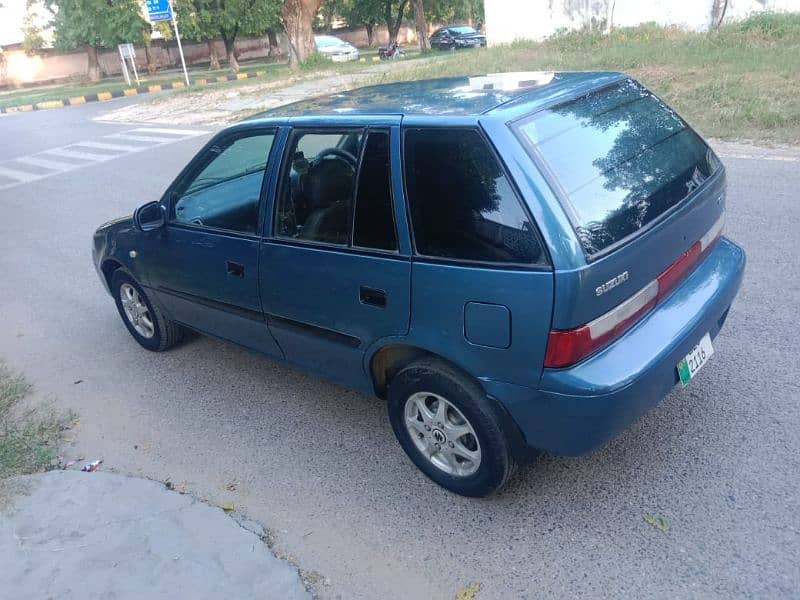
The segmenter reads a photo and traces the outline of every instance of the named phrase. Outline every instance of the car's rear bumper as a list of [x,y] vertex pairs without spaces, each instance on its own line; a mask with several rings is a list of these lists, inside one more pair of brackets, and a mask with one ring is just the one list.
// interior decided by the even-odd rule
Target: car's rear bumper
[[[486,389],[503,404],[519,427],[529,446],[565,455],[577,455],[593,449],[621,431],[664,398],[678,382],[677,364],[708,332],[713,339],[721,328],[741,284],[745,262],[744,250],[723,237],[705,259],[667,298],[617,341],[591,357],[570,368],[544,370],[539,391],[485,380]],[[714,359],[705,368],[713,369]]]

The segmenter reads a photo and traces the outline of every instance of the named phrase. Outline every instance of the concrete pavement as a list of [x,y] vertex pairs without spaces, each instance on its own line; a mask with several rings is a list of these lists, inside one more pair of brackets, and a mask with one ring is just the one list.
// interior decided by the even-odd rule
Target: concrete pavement
[[[433,485],[407,460],[393,438],[383,403],[219,341],[197,337],[160,356],[144,351],[131,340],[92,269],[89,247],[93,230],[100,223],[157,197],[207,137],[199,136],[0,191],[0,355],[34,382],[41,398],[53,398],[82,417],[71,453],[103,457],[115,469],[181,484],[195,494],[216,504],[232,501],[275,533],[275,549],[331,582],[318,588],[321,598],[448,598],[472,580],[482,583],[480,598],[706,598],[795,597],[800,595],[800,536],[796,522],[800,507],[800,421],[797,320],[800,272],[797,259],[800,174],[795,152],[722,146],[729,179],[727,234],[746,247],[749,263],[742,290],[715,345],[715,356],[688,388],[675,390],[658,408],[602,449],[581,458],[546,457],[517,474],[503,495],[479,501],[456,497]],[[95,135],[78,122],[67,137],[53,136],[52,147]],[[670,518],[670,529],[665,534],[643,521],[651,513]],[[3,157],[32,152],[7,141]]]
[[190,598],[194,599],[255,598],[266,600],[297,600],[310,598],[294,567],[274,557],[264,541],[262,528],[251,521],[241,525],[218,508],[204,503],[191,496],[167,490],[162,483],[104,472],[52,471],[45,474],[23,477],[5,483],[18,489],[16,495],[0,515],[0,556],[4,556],[0,596],[17,600],[48,598],[86,600],[114,598],[122,600]]

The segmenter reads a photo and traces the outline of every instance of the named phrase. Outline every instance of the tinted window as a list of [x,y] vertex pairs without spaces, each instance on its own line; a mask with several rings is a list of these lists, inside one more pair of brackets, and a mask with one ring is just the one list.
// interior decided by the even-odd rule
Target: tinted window
[[449,28],[449,32],[456,34],[472,34],[479,33],[475,29],[469,26],[458,26]]
[[389,146],[389,133],[380,131],[370,131],[364,149],[358,181],[354,219],[354,246],[387,250],[396,250],[397,246],[392,201]]
[[290,142],[289,155],[292,162],[284,173],[277,210],[275,232],[280,237],[345,245],[349,242],[358,156],[360,151],[362,131],[326,133],[296,132]]
[[405,177],[417,251],[424,255],[470,260],[506,263],[533,263],[541,259],[541,250],[531,224],[494,154],[477,130],[431,128],[406,130],[404,141]]
[[175,222],[199,225],[254,234],[258,226],[258,210],[265,168],[274,139],[273,132],[256,132],[222,141],[208,149],[202,158],[200,170],[179,184],[176,189],[172,215]]
[[629,81],[536,114],[518,124],[518,133],[528,147],[537,149],[557,179],[570,204],[576,220],[576,230],[586,252],[593,254],[637,231],[680,202],[716,170],[719,162],[709,148],[673,111],[635,82]]

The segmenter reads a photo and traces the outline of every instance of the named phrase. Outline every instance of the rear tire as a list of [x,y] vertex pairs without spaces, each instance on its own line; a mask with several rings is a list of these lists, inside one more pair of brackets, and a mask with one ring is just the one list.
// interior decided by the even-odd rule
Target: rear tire
[[395,375],[388,387],[388,411],[391,424],[398,441],[408,456],[423,473],[439,485],[459,495],[473,497],[484,497],[499,491],[506,483],[517,467],[512,454],[508,435],[490,400],[478,384],[443,361],[426,358],[412,362]]
[[183,331],[180,325],[168,319],[161,309],[150,300],[140,285],[127,273],[119,269],[113,273],[111,289],[119,313],[129,332],[140,345],[146,349],[158,352],[166,350],[180,341],[183,336]]

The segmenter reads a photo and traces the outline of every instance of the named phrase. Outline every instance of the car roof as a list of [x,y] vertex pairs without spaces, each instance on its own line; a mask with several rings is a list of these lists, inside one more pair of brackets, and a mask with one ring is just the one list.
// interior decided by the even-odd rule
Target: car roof
[[490,113],[499,113],[508,108],[523,105],[529,113],[559,100],[576,96],[623,78],[624,74],[612,72],[557,72],[548,82],[524,87],[491,89],[492,84],[481,78],[482,89],[470,85],[470,77],[442,78],[375,85],[323,96],[278,107],[248,118],[247,123],[260,120],[271,120],[277,117],[301,117],[379,115],[470,116],[475,117]]

